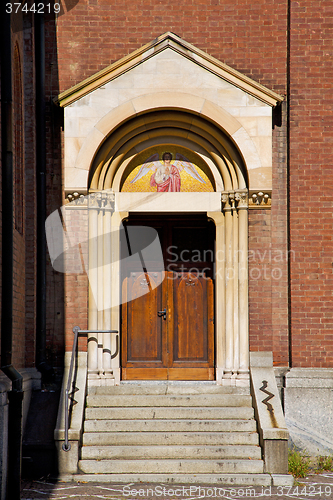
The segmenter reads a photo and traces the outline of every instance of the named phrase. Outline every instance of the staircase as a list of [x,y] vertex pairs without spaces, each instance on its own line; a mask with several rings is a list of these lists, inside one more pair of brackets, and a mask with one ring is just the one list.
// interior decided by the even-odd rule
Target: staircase
[[263,464],[252,404],[252,399],[247,388],[221,387],[209,382],[137,383],[123,383],[119,386],[93,388],[87,396],[86,403],[83,443],[79,468],[85,475],[93,475],[94,481],[131,482],[159,482],[216,484],[263,485],[270,484],[270,476],[263,473]]

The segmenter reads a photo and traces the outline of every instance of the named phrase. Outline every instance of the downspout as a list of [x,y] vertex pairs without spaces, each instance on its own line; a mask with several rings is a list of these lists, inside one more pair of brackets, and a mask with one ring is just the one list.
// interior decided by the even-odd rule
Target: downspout
[[11,381],[12,388],[8,395],[9,406],[8,411],[8,468],[6,494],[6,498],[13,500],[20,500],[21,463],[22,459],[22,410],[23,398],[22,383],[23,379],[21,374],[12,366],[13,312],[13,272],[14,268],[13,243],[13,198],[14,194],[13,183],[13,144],[12,89],[11,40],[11,18],[9,13],[3,13],[1,17],[1,118],[2,121],[1,134],[2,178],[2,288],[1,347],[1,369]]
[[290,117],[291,109],[291,35],[291,0],[288,0],[287,5],[288,9],[287,14],[287,78],[287,227],[288,249],[288,330],[289,364],[289,368],[293,367],[292,331],[291,312],[291,242],[290,201],[291,197],[290,188],[290,162],[291,164],[290,156],[291,152],[290,147],[291,140],[290,135],[291,128],[290,124],[291,116]]
[[46,240],[45,231],[46,209],[46,121],[45,98],[45,40],[44,17],[42,13],[34,16],[35,26],[35,57],[36,79],[36,183],[37,205],[37,295],[36,300],[37,304],[36,333],[36,365],[38,369],[42,374],[44,378],[52,369],[46,364]]

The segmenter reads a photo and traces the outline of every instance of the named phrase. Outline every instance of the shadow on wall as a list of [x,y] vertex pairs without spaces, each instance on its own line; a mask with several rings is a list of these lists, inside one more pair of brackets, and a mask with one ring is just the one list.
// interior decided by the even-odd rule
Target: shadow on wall
[[22,448],[22,477],[25,479],[39,479],[44,477],[57,475],[57,468],[56,451],[54,439],[54,431],[56,423],[60,394],[60,389],[45,389],[40,391],[34,391],[32,397],[24,434]]

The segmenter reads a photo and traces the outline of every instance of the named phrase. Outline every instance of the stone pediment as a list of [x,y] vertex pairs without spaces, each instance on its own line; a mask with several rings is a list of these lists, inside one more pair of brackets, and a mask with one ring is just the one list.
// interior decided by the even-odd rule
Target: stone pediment
[[[187,60],[186,68],[189,68],[188,61],[216,76],[250,95],[271,106],[274,106],[283,100],[283,97],[251,79],[190,44],[171,32],[167,32],[147,44],[76,85],[58,95],[55,102],[61,106],[65,107],[71,104],[130,71],[134,68],[147,63],[158,55],[169,49]],[[161,69],[163,65],[160,65],[160,71],[154,72],[155,79],[158,74],[163,75],[166,79],[169,75],[174,76],[172,68],[168,72],[167,68]]]
[[[272,189],[272,108],[282,101],[283,97],[236,71],[188,43],[172,33],[166,33],[148,44],[59,95],[55,101],[64,108],[65,126],[64,130],[65,148],[65,191],[87,192],[89,172],[97,153],[108,137],[116,137],[114,133],[120,125],[136,120],[136,126],[141,125],[152,141],[157,140],[145,121],[150,112],[173,111],[187,116],[187,131],[181,132],[188,138],[200,128],[205,120],[217,127],[232,141],[245,163],[249,178],[248,189],[263,191]],[[169,135],[171,122],[165,132],[164,142]],[[132,124],[124,134],[131,133]],[[204,137],[207,129],[200,134]]]

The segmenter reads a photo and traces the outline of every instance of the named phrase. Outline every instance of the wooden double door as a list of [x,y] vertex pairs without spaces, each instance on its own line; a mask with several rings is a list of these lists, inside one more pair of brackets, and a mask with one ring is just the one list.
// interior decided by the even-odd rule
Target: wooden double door
[[132,263],[122,269],[122,379],[148,380],[154,379],[167,380],[211,380],[215,379],[214,360],[214,291],[213,274],[215,227],[205,216],[190,217],[146,218],[142,216],[129,219],[126,224],[148,226],[154,228],[158,233],[162,248],[163,262],[146,261],[140,269],[135,269]]

